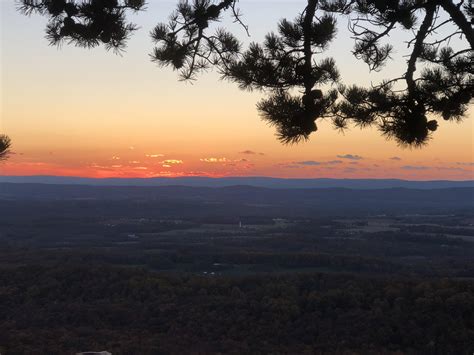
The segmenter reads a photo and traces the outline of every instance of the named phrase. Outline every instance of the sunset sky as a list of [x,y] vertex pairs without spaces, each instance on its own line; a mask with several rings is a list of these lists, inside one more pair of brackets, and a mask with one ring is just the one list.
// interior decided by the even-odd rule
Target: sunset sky
[[[432,141],[422,149],[399,148],[395,141],[387,141],[374,130],[352,128],[343,135],[335,131],[328,122],[319,122],[319,129],[308,142],[289,147],[277,142],[273,129],[260,119],[255,105],[263,93],[241,91],[234,84],[220,80],[215,72],[204,73],[193,84],[178,81],[177,74],[169,68],[159,68],[148,59],[153,46],[148,33],[158,22],[165,21],[176,1],[149,1],[147,11],[128,17],[142,27],[132,37],[122,57],[100,47],[90,50],[64,46],[60,49],[49,46],[44,36],[45,19],[38,15],[27,17],[16,12],[14,0],[1,0],[1,107],[0,132],[8,134],[13,140],[13,153],[9,160],[0,165],[0,175],[61,175],[99,177],[141,177],[203,175],[212,176],[244,176],[365,178],[441,179],[464,180],[474,178],[473,131],[473,109],[461,124],[442,122]],[[391,43],[398,43],[396,60],[379,73],[370,74],[366,65],[349,56],[352,43],[342,21],[337,39],[327,54],[335,57],[344,82],[370,85],[383,78],[403,73],[405,47],[402,35],[392,36]],[[285,16],[291,19],[303,8],[304,1],[259,1],[241,0],[240,5],[252,36],[249,40],[237,25],[226,22],[245,41],[260,41],[266,32],[276,29],[276,21]]]

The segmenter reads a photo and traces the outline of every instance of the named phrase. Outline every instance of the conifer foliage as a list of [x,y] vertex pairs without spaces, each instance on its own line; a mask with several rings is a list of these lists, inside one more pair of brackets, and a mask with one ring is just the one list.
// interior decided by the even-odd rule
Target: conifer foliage
[[0,134],[0,161],[6,159],[10,153],[11,142],[10,138],[6,135],[2,134]]
[[[228,15],[248,33],[248,29],[237,6],[238,0],[180,0],[168,23],[159,23],[150,33],[155,46],[151,54],[152,60],[162,66],[169,66],[178,71],[182,80],[194,80],[199,72],[215,67],[223,78],[235,82],[243,89],[263,91],[268,95],[256,105],[262,118],[276,127],[278,138],[285,143],[294,143],[308,139],[311,133],[317,131],[316,120],[329,119],[337,129],[346,129],[350,124],[362,127],[376,126],[386,138],[395,139],[401,146],[424,146],[438,126],[437,117],[456,122],[464,117],[473,96],[473,64],[474,33],[472,28],[474,9],[469,1],[437,0],[309,0],[294,19],[284,19],[278,22],[276,32],[270,32],[261,43],[251,43],[246,49],[235,34],[216,25],[224,15]],[[139,27],[127,21],[127,13],[146,9],[144,0],[20,0],[19,10],[25,14],[38,13],[50,18],[45,32],[51,43],[56,45],[65,42],[83,47],[93,47],[103,44],[105,48],[120,51],[125,48],[127,39]],[[405,31],[412,37],[407,43],[410,52],[406,60],[405,72],[367,88],[345,83],[338,71],[335,59],[326,56],[325,52],[336,37],[337,22],[346,21],[355,43],[351,54],[366,63],[371,71],[382,71],[386,63],[392,59],[393,48],[387,39],[395,30]]]

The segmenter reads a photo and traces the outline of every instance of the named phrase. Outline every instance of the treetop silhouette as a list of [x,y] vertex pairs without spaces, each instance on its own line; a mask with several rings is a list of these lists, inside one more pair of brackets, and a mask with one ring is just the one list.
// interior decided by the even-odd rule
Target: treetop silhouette
[[[267,34],[262,43],[251,43],[246,49],[233,32],[223,28],[211,29],[209,24],[217,22],[227,13],[248,32],[237,5],[238,0],[224,0],[213,2],[209,0],[181,0],[167,23],[159,23],[150,33],[155,46],[151,54],[152,60],[162,66],[169,66],[178,71],[182,80],[194,80],[199,72],[215,67],[222,77],[238,84],[240,88],[250,90],[263,90],[268,96],[256,105],[262,118],[276,127],[278,138],[285,143],[293,143],[308,139],[311,133],[317,131],[316,120],[330,119],[335,127],[342,130],[353,124],[360,127],[376,126],[384,136],[406,146],[423,146],[438,127],[437,121],[427,117],[439,116],[446,120],[457,121],[463,118],[473,95],[473,61],[474,35],[472,27],[474,11],[471,2],[444,0],[309,0],[296,18],[279,20],[277,31]],[[126,20],[129,12],[145,10],[145,0],[20,0],[19,10],[25,14],[38,13],[49,18],[46,35],[52,45],[58,45],[64,42],[87,48],[104,45],[106,49],[123,50],[129,37],[138,27]],[[337,22],[346,20],[355,44],[351,54],[366,63],[371,71],[380,71],[391,58],[393,47],[386,40],[397,27],[412,34],[407,44],[411,51],[407,59],[405,72],[368,88],[345,84],[338,71],[335,59],[323,56],[329,45],[335,39]],[[462,48],[451,48],[450,43],[456,38],[461,40]]]
[[10,153],[11,142],[10,138],[6,135],[2,134],[0,134],[0,161],[5,160],[8,156]]

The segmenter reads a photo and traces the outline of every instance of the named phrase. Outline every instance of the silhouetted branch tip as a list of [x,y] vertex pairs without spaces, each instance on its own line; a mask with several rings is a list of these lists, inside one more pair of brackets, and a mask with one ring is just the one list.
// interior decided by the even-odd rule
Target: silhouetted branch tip
[[10,154],[11,143],[11,139],[6,135],[4,134],[0,134],[0,161],[3,160],[7,159]]

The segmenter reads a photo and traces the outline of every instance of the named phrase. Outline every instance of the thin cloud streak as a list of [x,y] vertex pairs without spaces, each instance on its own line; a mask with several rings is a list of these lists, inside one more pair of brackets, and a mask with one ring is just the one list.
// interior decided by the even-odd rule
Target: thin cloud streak
[[201,162],[210,163],[221,163],[230,162],[230,160],[224,157],[219,158],[213,157],[209,157],[207,158],[201,158],[200,160]]
[[319,161],[309,160],[307,161],[298,161],[291,163],[293,164],[305,166],[312,166],[331,165],[341,164],[344,163],[340,160],[323,161],[321,162]]
[[365,159],[362,156],[350,154],[347,154],[343,155],[337,155],[338,158],[352,160],[360,160]]
[[262,152],[258,152],[250,150],[245,150],[240,152],[239,153],[239,154],[250,155],[260,155],[262,156],[266,154]]
[[424,170],[428,170],[432,168],[425,166],[418,166],[408,165],[404,165],[406,166],[402,166],[401,169],[406,170]]

